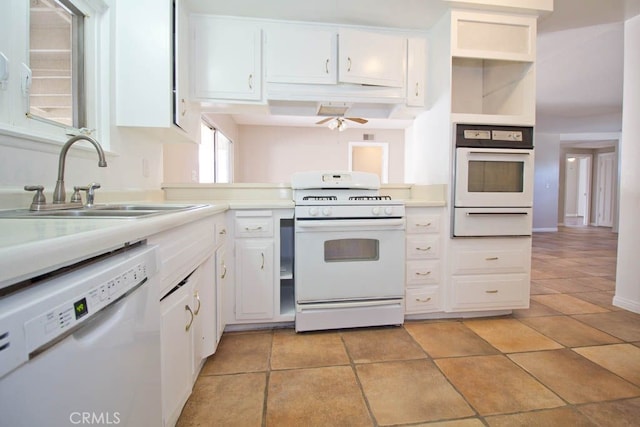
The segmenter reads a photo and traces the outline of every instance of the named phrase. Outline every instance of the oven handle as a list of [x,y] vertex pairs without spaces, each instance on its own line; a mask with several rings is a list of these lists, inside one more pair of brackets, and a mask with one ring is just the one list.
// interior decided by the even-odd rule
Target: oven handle
[[322,220],[306,220],[296,219],[296,227],[312,229],[327,228],[352,228],[350,229],[361,227],[376,227],[376,229],[382,229],[382,227],[387,227],[398,228],[404,226],[404,218],[386,218],[382,219],[344,219]]
[[528,215],[528,212],[467,212],[466,215],[469,216],[483,216],[502,215]]

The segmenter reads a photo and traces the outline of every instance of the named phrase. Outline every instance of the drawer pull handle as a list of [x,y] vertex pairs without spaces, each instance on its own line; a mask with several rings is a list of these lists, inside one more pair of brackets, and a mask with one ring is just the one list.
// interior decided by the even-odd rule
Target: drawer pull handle
[[416,247],[416,250],[421,251],[427,251],[431,250],[432,247],[430,246],[426,248]]
[[194,320],[194,314],[189,305],[185,305],[185,310],[187,310],[190,314],[190,319],[187,325],[185,325],[185,331],[189,331],[192,324]]
[[245,231],[259,231],[263,229],[263,227],[262,226],[258,226],[256,227],[245,227]]
[[429,227],[433,224],[430,222],[429,222],[425,224],[420,223],[416,223],[416,226],[419,227]]
[[198,291],[196,291],[194,295],[197,302],[197,307],[194,312],[193,314],[196,316],[198,315],[201,307],[201,302]]
[[415,275],[422,276],[427,276],[431,274],[431,271],[427,271],[429,272],[416,272]]
[[222,229],[219,233],[221,235],[226,235],[227,232],[226,229]]
[[220,278],[223,279],[226,277],[227,272],[227,268],[225,263],[223,260],[222,265],[222,267],[223,271]]
[[416,302],[427,302],[431,301],[432,298],[430,297],[428,297],[423,299],[419,298],[416,298]]
[[490,294],[497,294],[498,292],[498,290],[488,290],[486,291],[485,292],[485,293]]
[[494,261],[499,259],[499,257],[495,256],[493,257],[489,257],[485,258],[485,260],[490,261]]

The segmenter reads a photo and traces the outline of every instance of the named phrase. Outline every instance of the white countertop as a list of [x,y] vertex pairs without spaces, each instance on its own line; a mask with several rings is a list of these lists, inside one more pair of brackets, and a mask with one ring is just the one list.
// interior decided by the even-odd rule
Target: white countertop
[[40,218],[16,219],[0,219],[0,289],[29,278],[123,246],[126,242],[135,242],[168,229],[225,211],[230,207],[227,203],[208,204],[195,209],[157,215],[144,218],[126,219],[99,219],[95,218],[47,219]]

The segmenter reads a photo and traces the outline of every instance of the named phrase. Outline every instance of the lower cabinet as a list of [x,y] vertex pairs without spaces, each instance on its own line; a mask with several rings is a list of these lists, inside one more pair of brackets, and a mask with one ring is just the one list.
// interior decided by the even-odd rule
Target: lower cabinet
[[502,310],[510,309],[527,308],[529,303],[531,248],[531,237],[526,237],[503,238],[454,239],[451,244],[452,274],[450,292],[450,310],[455,311]]
[[236,292],[235,317],[240,320],[249,319],[272,319],[274,315],[274,291],[275,287],[274,278],[274,240],[270,238],[261,238],[259,239],[236,239]]

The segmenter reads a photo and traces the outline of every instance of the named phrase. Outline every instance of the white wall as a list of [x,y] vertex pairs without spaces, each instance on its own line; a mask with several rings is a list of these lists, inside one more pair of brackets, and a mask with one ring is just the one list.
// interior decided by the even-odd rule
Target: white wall
[[625,22],[624,69],[624,87],[622,133],[620,148],[620,204],[616,291],[614,299],[615,305],[640,313],[640,263],[638,263],[638,254],[640,250],[640,221],[637,216],[640,211],[640,169],[637,164],[640,157],[640,99],[638,95],[640,91],[640,15]]
[[533,214],[533,227],[534,231],[557,231],[559,184],[559,134],[545,134],[535,133],[535,142],[534,187]]
[[349,142],[360,142],[364,140],[363,134],[374,134],[374,140],[368,142],[389,143],[389,183],[404,183],[404,152],[405,130],[384,130],[360,129],[353,127],[341,132],[323,127],[299,127],[253,126],[239,125],[238,139],[234,141],[236,161],[235,182],[259,182],[276,183],[289,182],[293,172],[312,170],[348,170]]

